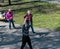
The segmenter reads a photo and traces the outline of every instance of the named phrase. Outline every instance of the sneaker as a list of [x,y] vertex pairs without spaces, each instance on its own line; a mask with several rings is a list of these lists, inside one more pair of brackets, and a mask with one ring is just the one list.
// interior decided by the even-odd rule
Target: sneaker
[[34,31],[33,33],[35,33]]

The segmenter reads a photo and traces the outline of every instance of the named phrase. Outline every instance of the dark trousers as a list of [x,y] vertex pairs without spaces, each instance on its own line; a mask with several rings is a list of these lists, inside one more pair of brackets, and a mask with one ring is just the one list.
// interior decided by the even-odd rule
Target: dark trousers
[[22,40],[22,44],[21,49],[23,49],[26,43],[28,43],[28,46],[29,44],[30,49],[32,49],[31,41],[29,36],[27,36],[23,35]]
[[31,27],[33,33],[34,33],[34,29],[32,24],[28,27],[30,28]]
[[34,30],[33,26],[33,22],[32,21],[30,25],[28,20],[27,19],[26,23],[29,28],[31,27],[32,32],[35,33]]
[[15,27],[13,20],[9,20],[9,29],[11,29],[11,23],[13,26],[14,29]]

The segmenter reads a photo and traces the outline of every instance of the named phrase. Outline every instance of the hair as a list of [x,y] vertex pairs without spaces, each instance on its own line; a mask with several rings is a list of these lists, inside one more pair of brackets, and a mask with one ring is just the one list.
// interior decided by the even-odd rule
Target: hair
[[27,10],[27,12],[30,12],[32,10]]
[[8,9],[8,11],[11,11],[11,9]]

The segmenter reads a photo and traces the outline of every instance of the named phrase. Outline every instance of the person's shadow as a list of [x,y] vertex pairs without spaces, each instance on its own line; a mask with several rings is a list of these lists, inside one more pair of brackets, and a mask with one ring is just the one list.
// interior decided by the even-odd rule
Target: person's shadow
[[16,29],[22,29],[22,27],[20,26],[16,27],[14,28]]
[[49,34],[49,32],[38,32],[40,33],[36,33],[36,35],[40,35],[41,37],[41,35],[45,35],[45,36]]

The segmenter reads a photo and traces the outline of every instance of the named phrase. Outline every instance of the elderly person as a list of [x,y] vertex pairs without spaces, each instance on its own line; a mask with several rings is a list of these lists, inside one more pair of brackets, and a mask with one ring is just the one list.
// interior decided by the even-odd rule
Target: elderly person
[[6,14],[6,19],[8,20],[9,24],[9,29],[11,29],[11,23],[13,26],[14,29],[15,27],[13,19],[14,17],[12,10],[10,9],[8,9],[8,12]]
[[29,29],[31,27],[33,33],[36,33],[34,32],[33,23],[33,16],[31,12],[29,11],[31,10],[28,10],[26,15],[24,17],[25,21],[24,19],[24,25],[26,23],[27,26],[29,26]]

